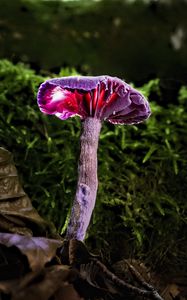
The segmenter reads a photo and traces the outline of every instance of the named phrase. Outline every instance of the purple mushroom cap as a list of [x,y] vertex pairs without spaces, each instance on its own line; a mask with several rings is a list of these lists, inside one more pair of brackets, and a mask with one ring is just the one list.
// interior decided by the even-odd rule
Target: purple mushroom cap
[[45,81],[39,88],[38,95],[38,104],[41,111],[46,114],[56,115],[60,119],[64,120],[70,117],[77,115],[84,119],[91,117],[102,120],[106,120],[114,124],[135,124],[147,119],[150,115],[150,108],[148,102],[142,94],[120,79],[116,77],[112,77],[103,75],[105,76],[88,77],[90,76],[72,76],[60,78],[56,78]]

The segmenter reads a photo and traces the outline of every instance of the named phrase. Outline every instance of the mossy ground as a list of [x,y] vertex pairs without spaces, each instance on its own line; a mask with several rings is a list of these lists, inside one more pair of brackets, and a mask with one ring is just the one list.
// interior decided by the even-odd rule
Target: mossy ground
[[[185,258],[184,249],[186,234],[186,211],[187,205],[185,199],[187,191],[187,114],[186,110],[187,96],[187,86],[181,86],[175,102],[171,104],[168,98],[164,99],[158,79],[150,81],[139,89],[149,98],[152,110],[152,116],[143,124],[136,126],[114,126],[107,123],[103,125],[99,145],[98,157],[99,163],[99,187],[96,207],[92,219],[87,236],[87,244],[93,249],[101,249],[110,260],[115,261],[122,257],[131,255],[142,258],[156,268],[160,268],[169,262],[173,264],[178,263],[179,269],[182,262]],[[45,218],[53,222],[61,234],[65,231],[71,205],[75,192],[77,173],[77,162],[79,151],[80,119],[74,118],[63,122],[52,116],[45,116],[39,111],[36,101],[37,86],[47,78],[40,75],[36,75],[34,71],[22,64],[14,65],[6,60],[0,60],[0,137],[1,145],[13,153],[14,157],[24,188],[33,202],[39,213]],[[71,75],[75,70],[66,70],[66,75]],[[59,75],[50,74],[50,77]]]

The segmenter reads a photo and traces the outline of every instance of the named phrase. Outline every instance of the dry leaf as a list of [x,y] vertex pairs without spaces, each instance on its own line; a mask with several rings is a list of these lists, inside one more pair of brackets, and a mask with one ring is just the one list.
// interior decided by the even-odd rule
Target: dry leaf
[[12,300],[26,300],[24,299],[31,300],[46,300],[50,299],[59,300],[63,299],[72,300],[81,300],[79,296],[75,290],[73,286],[69,281],[75,277],[73,271],[69,270],[69,266],[53,266],[46,269],[40,273],[31,275],[28,281],[27,275],[25,279],[18,287],[13,293]]
[[55,231],[54,227],[41,218],[37,212],[33,207],[29,198],[23,190],[19,180],[16,168],[13,162],[12,154],[5,149],[0,147],[0,232],[9,232],[27,235],[44,236],[49,232],[52,236]]
[[62,241],[59,240],[49,239],[41,237],[34,237],[24,236],[16,234],[4,233],[0,233],[0,243],[8,247],[14,246],[18,248],[21,252],[22,254],[26,255],[27,259],[28,259],[29,265],[32,270],[36,270],[42,268],[48,262],[56,255],[56,250],[62,245]]
[[72,283],[76,278],[78,274],[76,270],[72,270],[69,266],[63,266],[55,265],[35,272],[31,272],[27,274],[23,279],[0,283],[0,289],[3,293],[3,297],[7,297],[11,300],[47,300],[51,299],[56,300],[85,300],[79,296]]

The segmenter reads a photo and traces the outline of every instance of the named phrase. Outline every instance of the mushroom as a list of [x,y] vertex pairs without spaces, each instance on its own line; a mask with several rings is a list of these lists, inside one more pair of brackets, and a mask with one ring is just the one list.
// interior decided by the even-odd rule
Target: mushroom
[[102,122],[105,120],[115,124],[125,124],[129,125],[139,123],[150,116],[150,108],[148,103],[142,94],[120,79],[116,77],[106,76],[98,76],[94,77],[84,76],[69,76],[71,77],[56,78],[46,81],[39,86],[38,97],[38,104],[41,111],[46,114],[55,115],[60,119],[64,120],[77,115],[82,119],[82,131],[80,139],[80,156],[78,168],[78,179],[76,193],[67,230],[66,237],[68,240],[75,239],[83,241],[86,233],[95,204],[98,185],[97,170],[97,152],[99,136]]

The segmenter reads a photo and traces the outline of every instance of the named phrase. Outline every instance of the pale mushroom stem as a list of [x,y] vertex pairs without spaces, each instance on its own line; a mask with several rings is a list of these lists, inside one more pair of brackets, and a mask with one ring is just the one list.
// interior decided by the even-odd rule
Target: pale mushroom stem
[[82,123],[82,132],[80,140],[80,156],[78,168],[78,177],[77,188],[75,197],[71,213],[70,219],[67,230],[66,239],[76,239],[82,241],[84,240],[86,233],[95,204],[98,185],[97,170],[97,151],[100,131],[101,129],[101,122],[98,118],[88,117]]

